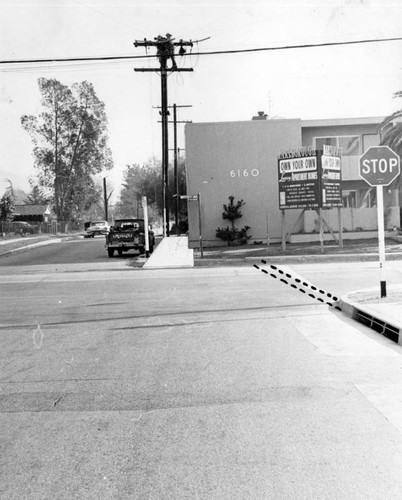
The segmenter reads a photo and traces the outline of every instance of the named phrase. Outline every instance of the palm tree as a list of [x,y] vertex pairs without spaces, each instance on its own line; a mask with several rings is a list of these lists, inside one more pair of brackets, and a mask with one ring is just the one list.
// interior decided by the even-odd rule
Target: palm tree
[[[379,128],[379,132],[381,135],[381,145],[386,145],[388,146],[401,157],[402,155],[402,108],[384,119],[384,121],[380,124]],[[402,97],[402,91],[399,91],[394,94],[394,98],[398,98]]]
[[[401,158],[402,156],[402,109],[401,109],[386,117],[380,125],[378,131],[381,137],[380,145],[385,145],[389,147]],[[399,192],[399,206],[402,207],[402,176],[400,174],[388,188],[396,190]],[[394,94],[394,98],[402,98],[402,91],[399,91]],[[402,208],[400,210],[400,227],[402,224]]]

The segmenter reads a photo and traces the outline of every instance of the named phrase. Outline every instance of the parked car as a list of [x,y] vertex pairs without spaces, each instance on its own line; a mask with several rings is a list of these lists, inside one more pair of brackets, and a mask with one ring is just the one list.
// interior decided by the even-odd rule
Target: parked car
[[26,235],[27,234],[34,234],[36,231],[36,226],[32,225],[27,222],[23,221],[12,221],[10,225],[10,231],[15,233],[16,234]]
[[93,237],[97,234],[101,234],[105,235],[109,234],[110,226],[107,221],[91,221],[86,229],[84,236],[85,237]]

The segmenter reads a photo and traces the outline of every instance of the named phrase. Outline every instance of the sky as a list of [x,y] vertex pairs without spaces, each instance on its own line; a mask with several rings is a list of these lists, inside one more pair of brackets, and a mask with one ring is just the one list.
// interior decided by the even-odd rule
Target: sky
[[[178,119],[198,122],[247,121],[262,110],[272,118],[290,118],[313,119],[386,116],[402,107],[402,103],[392,95],[402,89],[402,41],[383,42],[314,48],[248,52],[239,54],[197,55],[197,52],[207,52],[402,37],[402,0],[123,0],[0,0],[0,61],[11,60],[146,55],[144,47],[134,47],[134,41],[170,33],[175,38],[197,42],[184,58],[177,57],[179,67],[193,67],[193,72],[171,73],[168,79],[168,104],[191,106],[178,109]],[[118,197],[123,173],[128,164],[141,164],[153,157],[161,158],[161,126],[159,122],[160,82],[159,74],[135,72],[134,68],[157,67],[157,60],[149,58],[119,62],[19,65],[0,65],[0,195],[11,180],[14,186],[29,192],[28,178],[34,174],[31,139],[21,126],[20,117],[26,114],[38,115],[41,110],[38,78],[55,78],[66,85],[86,80],[93,83],[97,95],[105,104],[108,119],[109,141],[115,166],[111,172],[100,174],[99,181],[107,174],[108,188]],[[184,124],[178,124],[178,147],[184,150]],[[170,125],[169,146],[173,146],[173,129]],[[147,54],[156,54],[151,47]]]

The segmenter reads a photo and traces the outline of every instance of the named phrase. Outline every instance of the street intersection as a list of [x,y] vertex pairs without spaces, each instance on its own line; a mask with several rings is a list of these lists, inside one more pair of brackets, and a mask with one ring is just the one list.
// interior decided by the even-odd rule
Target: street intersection
[[[71,253],[70,244],[86,253],[90,247],[96,262],[44,263],[41,249],[42,264],[1,266],[0,277],[5,298],[2,303],[1,352],[0,441],[2,445],[0,499],[109,498],[297,499],[318,498],[338,499],[397,498],[402,488],[400,470],[402,463],[402,395],[400,346],[337,311],[250,266],[209,268],[145,270],[130,267],[128,259],[96,261],[96,242],[64,242],[63,249]],[[283,269],[338,296],[378,283],[375,262],[332,264],[294,264]],[[400,264],[390,262],[390,284],[401,281]]]

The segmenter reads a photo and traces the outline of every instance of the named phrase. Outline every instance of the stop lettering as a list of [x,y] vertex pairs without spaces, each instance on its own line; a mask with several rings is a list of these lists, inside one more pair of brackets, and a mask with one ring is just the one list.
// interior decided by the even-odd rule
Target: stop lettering
[[378,172],[383,174],[389,171],[392,174],[394,168],[397,169],[398,165],[398,161],[395,157],[388,160],[384,158],[378,159],[373,159],[369,159],[363,160],[362,165],[362,173],[367,174],[371,173],[375,174]]

